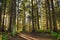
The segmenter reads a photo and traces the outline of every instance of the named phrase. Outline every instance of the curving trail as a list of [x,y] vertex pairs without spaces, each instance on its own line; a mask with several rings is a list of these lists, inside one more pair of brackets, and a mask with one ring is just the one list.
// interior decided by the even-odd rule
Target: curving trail
[[39,35],[35,34],[30,33],[32,34],[28,33],[21,33],[17,34],[17,35],[13,37],[9,36],[9,40],[57,40],[49,36],[45,36],[43,35],[45,34],[40,34],[44,36],[40,36],[39,38]]

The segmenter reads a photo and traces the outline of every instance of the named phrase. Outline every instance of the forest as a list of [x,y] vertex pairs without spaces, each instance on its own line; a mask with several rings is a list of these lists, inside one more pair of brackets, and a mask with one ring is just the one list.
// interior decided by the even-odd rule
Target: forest
[[[30,35],[31,34],[37,33],[35,35],[39,34],[41,37],[44,33],[45,34],[47,38],[48,35],[52,37],[50,38],[55,38],[50,40],[60,40],[60,0],[0,0],[0,40],[10,40],[7,38],[11,36],[10,35],[13,37],[15,37],[15,35],[18,39],[20,37],[17,37],[18,34],[23,33],[23,34],[26,33]],[[10,38],[13,40],[16,40],[14,39]],[[26,39],[22,39],[20,40],[24,40]],[[41,40],[43,39],[38,39]],[[34,40],[33,38],[32,40]],[[44,40],[44,37],[43,38]]]

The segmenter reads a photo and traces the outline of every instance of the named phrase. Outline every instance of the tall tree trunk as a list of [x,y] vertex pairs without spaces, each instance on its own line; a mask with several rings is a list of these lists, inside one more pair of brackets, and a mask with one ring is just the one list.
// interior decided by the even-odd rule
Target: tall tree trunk
[[0,32],[1,30],[1,13],[2,13],[0,9]]
[[48,26],[48,13],[46,8],[46,29],[48,30],[49,29]]
[[35,31],[34,26],[34,18],[33,7],[33,0],[31,0],[32,6],[32,32],[34,32]]
[[19,0],[18,1],[18,14],[16,14],[17,20],[17,30],[19,30],[18,24],[19,20],[18,21],[19,15]]
[[48,16],[49,18],[48,13],[47,6],[47,2],[45,0],[45,4],[46,12],[46,28],[48,31],[49,26],[48,28]]
[[0,5],[0,32],[1,32],[2,26],[1,27],[2,19],[1,18],[2,18],[1,14],[2,16],[2,5]]
[[56,15],[54,11],[54,5],[53,0],[51,0],[52,11],[52,15],[53,23],[53,31],[56,32],[57,30],[56,18]]
[[2,16],[3,14],[2,25],[2,32],[6,31],[4,29],[4,17],[6,13],[6,0],[4,0],[4,2],[3,7],[4,5],[3,9],[3,13]]
[[24,8],[23,12],[24,10],[23,14],[24,14],[23,22],[23,31],[25,31],[25,16],[26,18],[25,11],[25,4],[23,4]]
[[49,19],[50,29],[50,33],[52,30],[52,19],[50,9],[50,5],[49,0],[46,0],[48,9]]
[[[10,25],[9,29],[10,27],[9,31],[11,31],[13,37],[16,33],[16,0],[11,0],[11,4],[10,13]],[[13,5],[14,5],[14,6],[13,7]]]
[[11,28],[12,18],[12,8],[10,3],[10,11],[9,9],[10,17],[9,26],[8,30],[10,31],[8,32],[11,32]]
[[[38,29],[39,29],[39,15],[38,8],[38,4],[36,5],[37,15],[37,19],[36,17]],[[36,4],[37,2],[37,0],[36,0]]]
[[9,9],[10,13],[10,17],[9,28],[8,27],[9,32],[11,32],[11,28],[12,20],[12,9],[13,11],[12,6],[12,0],[10,3],[10,11]]
[[2,13],[0,9],[0,32],[1,30],[1,13]]

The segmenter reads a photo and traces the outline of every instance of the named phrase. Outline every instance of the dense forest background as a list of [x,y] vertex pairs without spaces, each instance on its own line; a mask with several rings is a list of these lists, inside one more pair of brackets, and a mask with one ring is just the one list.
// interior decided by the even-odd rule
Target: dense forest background
[[31,32],[41,32],[39,31],[48,32],[59,32],[60,30],[60,0],[0,0],[0,31],[7,31],[11,32],[12,30],[12,33],[18,32],[18,33],[22,31]]

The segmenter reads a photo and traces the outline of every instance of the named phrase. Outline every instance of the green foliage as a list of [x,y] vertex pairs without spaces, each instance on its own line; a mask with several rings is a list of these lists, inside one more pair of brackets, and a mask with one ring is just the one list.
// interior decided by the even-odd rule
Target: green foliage
[[60,39],[60,33],[57,34],[57,39]]
[[46,31],[46,32],[50,32],[50,29],[49,29],[47,30]]
[[8,40],[8,36],[7,32],[4,32],[2,38],[2,40]]
[[57,37],[55,38],[60,39],[60,33],[54,32],[50,34],[52,35],[50,36]]
[[57,33],[55,32],[54,32],[50,34],[54,37],[57,37]]
[[60,38],[60,37],[57,37],[57,40],[59,40]]
[[43,30],[39,30],[36,32],[43,32]]

